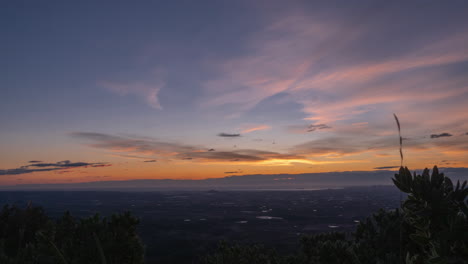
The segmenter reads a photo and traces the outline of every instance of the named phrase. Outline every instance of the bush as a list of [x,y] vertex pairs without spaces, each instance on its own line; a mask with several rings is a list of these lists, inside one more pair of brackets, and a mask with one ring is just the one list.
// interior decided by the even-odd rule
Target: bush
[[465,263],[468,258],[468,239],[466,238],[468,233],[468,211],[467,202],[468,190],[466,181],[460,184],[459,180],[455,187],[451,180],[442,173],[439,173],[438,169],[435,165],[431,176],[428,169],[425,169],[421,175],[411,174],[408,168],[401,168],[399,174],[396,174],[393,181],[400,190],[408,194],[408,198],[403,203],[402,208],[404,215],[404,221],[412,228],[409,234],[410,240],[408,243],[413,246],[406,253],[407,262],[416,263]]

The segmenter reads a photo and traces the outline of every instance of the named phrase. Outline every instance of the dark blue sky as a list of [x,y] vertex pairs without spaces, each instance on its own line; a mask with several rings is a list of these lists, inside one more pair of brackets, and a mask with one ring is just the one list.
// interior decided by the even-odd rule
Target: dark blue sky
[[[464,1],[151,1],[137,3],[125,1],[1,1],[0,6],[0,73],[0,183],[15,183],[20,178],[7,172],[22,166],[30,160],[57,162],[65,160],[112,164],[108,167],[63,173],[35,172],[21,177],[21,181],[38,182],[85,181],[104,174],[113,179],[144,178],[188,178],[223,177],[225,171],[241,171],[246,174],[280,172],[295,173],[352,170],[371,170],[376,167],[399,165],[396,131],[392,114],[397,113],[403,125],[408,165],[419,168],[445,162],[453,166],[467,166],[468,96],[468,3]],[[240,137],[219,137],[221,133],[240,134]],[[430,137],[445,133],[452,136]],[[141,163],[153,159],[159,162]]]

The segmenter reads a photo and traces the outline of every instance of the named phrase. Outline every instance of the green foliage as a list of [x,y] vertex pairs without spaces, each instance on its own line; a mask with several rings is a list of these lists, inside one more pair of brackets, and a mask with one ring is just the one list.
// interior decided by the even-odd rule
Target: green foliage
[[67,212],[60,218],[54,221],[48,218],[42,209],[37,207],[28,207],[24,210],[14,207],[5,206],[0,214],[0,263],[17,263],[46,264],[50,263],[77,264],[85,263],[108,264],[135,264],[144,263],[144,253],[143,246],[136,232],[138,220],[129,213],[114,215],[109,218],[101,217],[97,214],[91,217],[82,219],[76,219]]

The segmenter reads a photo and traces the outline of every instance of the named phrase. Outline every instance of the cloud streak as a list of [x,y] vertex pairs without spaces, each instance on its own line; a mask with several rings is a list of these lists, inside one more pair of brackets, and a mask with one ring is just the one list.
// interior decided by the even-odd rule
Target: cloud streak
[[287,131],[294,134],[301,134],[308,133],[320,130],[327,130],[332,128],[332,127],[326,124],[313,124],[309,125],[291,125],[287,127]]
[[164,76],[164,71],[160,69],[157,69],[152,71],[149,77],[144,81],[129,81],[125,82],[107,81],[102,81],[98,82],[98,85],[104,87],[110,91],[122,96],[130,95],[134,95],[139,97],[143,99],[150,107],[157,109],[162,109],[158,96],[160,91],[166,84]]
[[[386,9],[380,9],[381,17],[374,14],[366,14],[360,19],[338,18],[334,20],[321,20],[320,16],[306,15],[299,12],[282,16],[270,25],[252,36],[245,44],[250,52],[232,59],[219,62],[216,66],[219,72],[217,77],[204,83],[204,99],[201,105],[221,108],[226,105],[232,106],[241,115],[268,98],[281,93],[287,93],[297,102],[302,105],[302,111],[317,124],[325,124],[335,127],[337,123],[351,120],[371,122],[375,120],[371,113],[379,111],[379,113],[406,112],[411,120],[417,121],[415,114],[440,116],[444,113],[456,111],[447,109],[447,100],[451,100],[454,107],[463,108],[463,102],[468,99],[468,78],[456,70],[452,71],[455,65],[468,61],[468,37],[464,32],[448,31],[431,32],[434,41],[426,42],[423,37],[409,34],[404,43],[411,42],[412,45],[394,47],[390,45],[374,46],[375,52],[369,52],[369,38],[381,39],[402,37],[384,33],[393,31],[386,19],[393,20]],[[458,114],[436,119],[440,125],[465,124],[467,120],[466,114]],[[290,132],[299,133],[297,129],[291,127]],[[311,127],[311,131],[315,131],[319,128]],[[456,101],[453,98],[465,98]]]
[[219,133],[218,136],[221,137],[240,137],[241,135],[237,133],[226,133],[222,132],[224,133]]
[[376,167],[373,169],[378,170],[382,170],[393,169],[400,168],[400,166],[384,166],[380,167]]
[[99,133],[87,132],[74,132],[70,136],[92,142],[88,145],[95,148],[105,149],[112,152],[123,153],[130,156],[137,155],[141,155],[156,156],[160,159],[165,160],[173,159],[180,160],[188,160],[200,162],[231,162],[252,163],[279,160],[287,161],[292,160],[299,162],[310,163],[304,156],[293,154],[285,154],[272,151],[267,151],[252,149],[220,150],[209,149],[205,147],[199,147],[183,144],[166,142],[145,138],[138,138],[126,136],[118,136]]
[[[346,132],[335,133],[333,136],[329,136],[317,139],[293,146],[290,152],[310,158],[319,157],[341,157],[361,154],[366,153],[373,153],[377,157],[382,157],[381,151],[397,151],[399,146],[398,137],[391,135],[380,136],[366,130],[358,132],[361,136],[358,137],[353,134],[349,134]],[[464,153],[468,151],[468,142],[462,139],[462,136],[448,136],[443,134],[437,134],[435,138],[443,137],[445,140],[434,140],[434,137],[429,138],[420,136],[412,138],[403,138],[403,149],[415,151],[435,151],[439,153]],[[389,155],[382,155],[385,157]]]
[[325,124],[311,124],[313,125],[309,125],[307,129],[307,132],[312,132],[318,130],[329,129],[332,127]]
[[32,173],[37,172],[42,172],[55,171],[68,172],[67,169],[79,168],[96,167],[107,167],[112,165],[108,163],[98,163],[76,162],[71,162],[68,160],[61,161],[54,163],[40,163],[40,161],[32,162],[34,163],[30,165],[20,166],[22,167],[12,169],[0,170],[0,175],[16,175]]
[[251,133],[252,132],[256,131],[267,130],[271,128],[270,126],[266,125],[254,125],[252,126],[245,126],[241,132],[243,134]]
[[430,138],[434,139],[437,138],[445,137],[449,137],[453,136],[452,134],[448,133],[442,133],[440,134],[432,134],[431,133]]

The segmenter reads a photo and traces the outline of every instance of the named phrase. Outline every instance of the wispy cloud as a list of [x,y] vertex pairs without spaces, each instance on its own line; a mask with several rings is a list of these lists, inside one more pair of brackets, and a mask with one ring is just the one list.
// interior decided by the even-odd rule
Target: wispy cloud
[[267,125],[244,125],[242,128],[241,133],[244,134],[250,133],[255,131],[266,130],[270,129],[271,127]]
[[75,132],[70,135],[76,138],[91,141],[90,146],[97,148],[109,150],[109,151],[131,156],[138,155],[156,156],[160,160],[190,160],[196,162],[229,162],[250,163],[280,160],[285,161],[289,160],[297,162],[311,163],[303,156],[292,154],[285,154],[272,151],[267,151],[252,149],[220,150],[209,149],[202,146],[198,147],[184,144],[158,141],[147,138],[138,138],[126,136],[118,136],[99,133],[85,132]]
[[280,160],[291,160],[293,159],[302,160],[305,158],[298,155],[290,154],[283,154],[275,152],[250,149],[241,149],[233,151],[226,151],[204,152],[200,152],[186,153],[182,155],[187,155],[195,159],[199,159],[207,161],[228,161],[249,162],[253,162],[271,160],[279,159]]
[[324,130],[331,129],[332,127],[328,125],[324,124],[313,124],[309,125],[291,125],[287,127],[287,129],[290,133],[297,134],[302,134],[312,132],[319,130]]
[[158,96],[160,91],[166,84],[164,77],[165,73],[161,69],[157,69],[152,71],[152,72],[146,81],[130,81],[126,82],[120,81],[121,82],[113,81],[101,81],[97,84],[106,88],[111,91],[116,93],[122,96],[129,95],[135,95],[143,98],[146,103],[153,108],[158,109],[162,109]]
[[97,148],[110,150],[115,153],[134,156],[141,158],[141,155],[167,157],[172,156],[176,153],[181,152],[186,153],[199,151],[203,151],[205,149],[178,143],[164,142],[143,137],[129,136],[121,136],[90,132],[75,132],[70,135],[75,138],[84,139],[91,142],[90,146]]
[[382,170],[393,169],[400,168],[400,166],[384,166],[380,167],[376,167],[373,169],[378,170]]
[[[336,133],[332,136],[317,139],[293,146],[290,152],[310,158],[319,157],[341,157],[361,154],[364,153],[373,153],[377,157],[388,157],[388,154],[382,154],[382,151],[395,151],[398,147],[398,140],[396,136],[392,135],[379,136],[372,133],[372,131],[362,131],[360,137],[355,136],[354,134]],[[421,137],[405,138],[403,141],[403,148],[407,150],[418,151],[424,150],[427,151],[431,150],[441,153],[463,153],[468,151],[468,142],[462,139],[462,136],[443,136],[444,140],[432,140],[435,138]]]
[[[274,24],[253,35],[251,40],[246,42],[246,49],[251,51],[245,55],[215,64],[220,71],[217,77],[204,83],[205,95],[202,105],[214,107],[236,106],[237,111],[241,114],[254,107],[260,102],[276,94],[286,92],[303,106],[303,112],[307,114],[309,120],[313,120],[319,124],[328,124],[334,127],[336,122],[356,119],[364,115],[371,117],[370,113],[378,111],[391,113],[396,109],[409,108],[407,112],[420,111],[427,115],[450,111],[442,109],[447,105],[444,101],[450,98],[468,98],[467,77],[449,69],[455,64],[468,61],[467,35],[463,32],[435,32],[440,37],[436,41],[424,42],[424,38],[411,37],[412,45],[401,47],[386,46],[376,47],[380,52],[366,52],[369,37],[381,38],[389,29],[386,22],[374,16],[365,17],[358,23],[354,20],[322,20],[317,16],[294,13],[277,19]],[[441,118],[438,122],[446,124],[466,121],[466,115],[457,115],[447,119]],[[376,19],[380,23],[368,23]],[[462,101],[454,103],[460,106]]]
[[77,168],[96,167],[107,167],[112,165],[109,163],[98,163],[76,162],[71,162],[68,160],[64,160],[66,161],[62,161],[54,163],[42,163],[39,161],[32,162],[32,164],[19,167],[19,168],[0,170],[0,175],[15,175],[31,173],[36,172],[59,171],[64,172],[68,172],[67,169]]
[[222,132],[224,133],[219,133],[218,136],[221,137],[240,137],[241,135],[237,133],[226,133]]
[[430,138],[434,139],[434,138],[449,137],[453,136],[452,134],[448,133],[443,133],[439,134],[432,134],[431,133]]
[[332,127],[325,124],[311,124],[313,125],[309,125],[307,129],[307,132],[312,132],[318,130],[329,129]]

